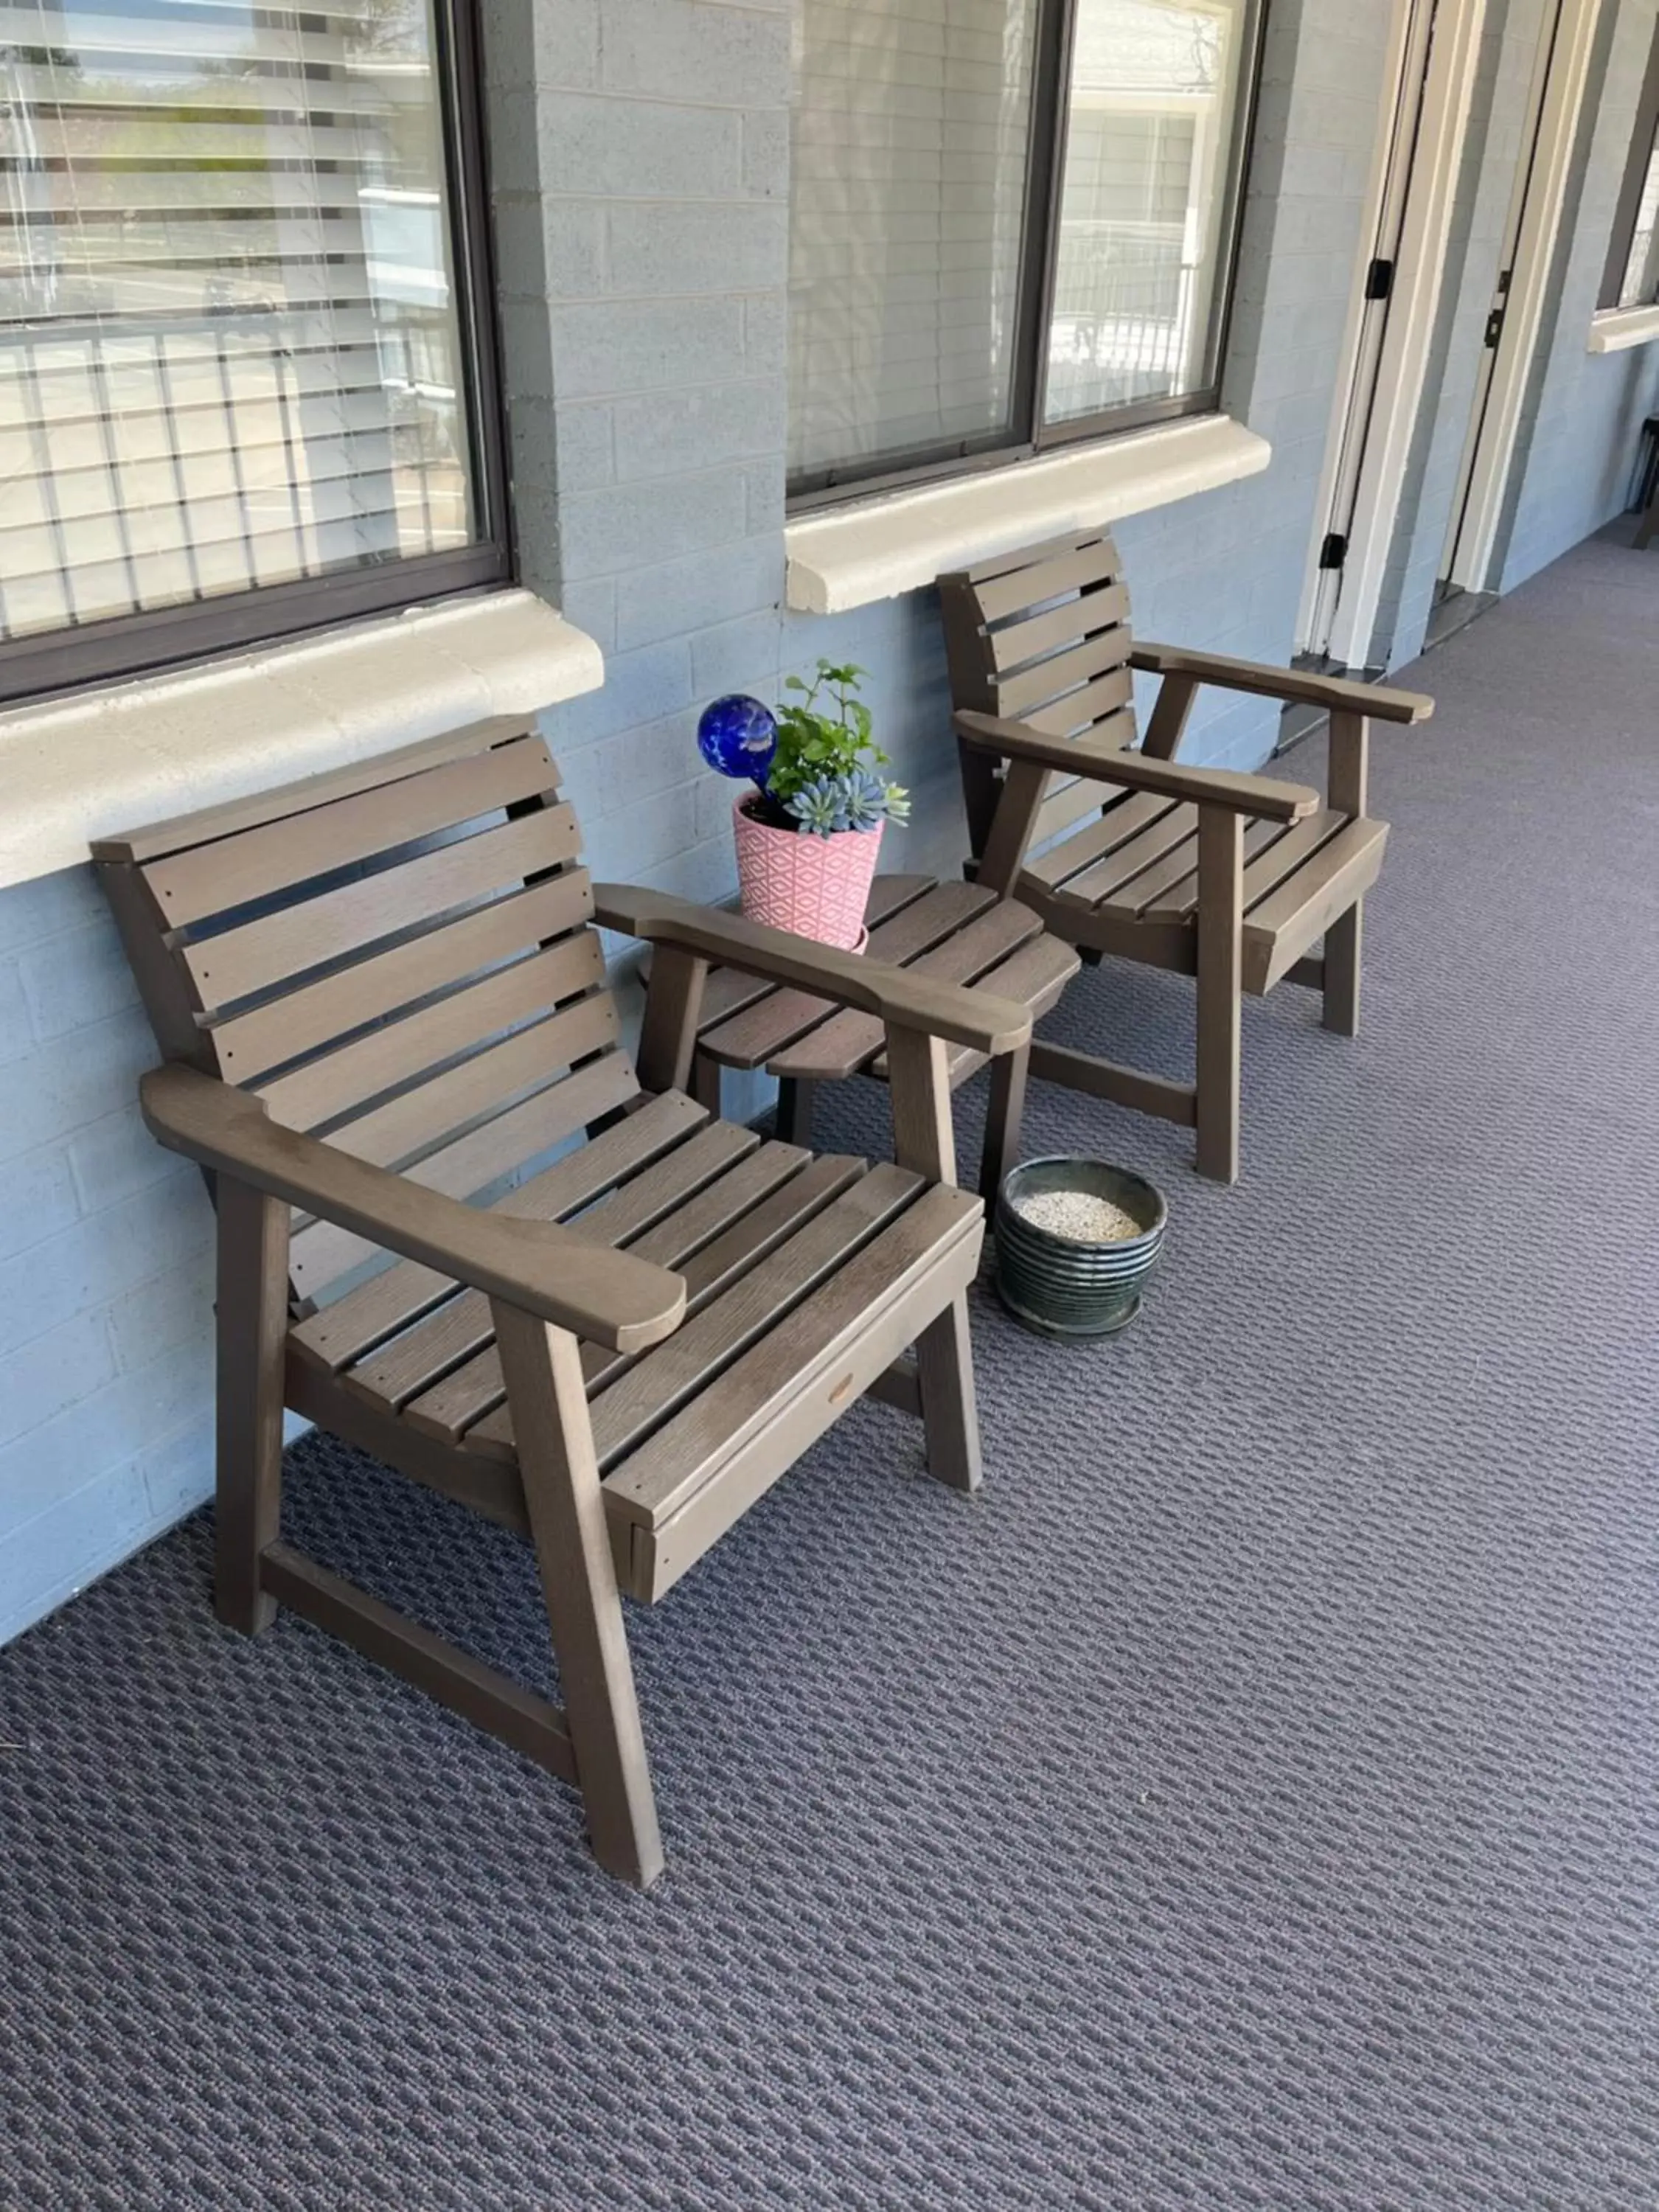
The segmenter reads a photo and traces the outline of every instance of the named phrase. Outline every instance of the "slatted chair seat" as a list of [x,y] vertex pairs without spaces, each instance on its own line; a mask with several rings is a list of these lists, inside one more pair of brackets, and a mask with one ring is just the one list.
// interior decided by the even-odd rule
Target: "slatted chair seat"
[[[1196,1071],[1192,1084],[1176,1082],[1039,1040],[1030,1049],[1030,1071],[1196,1127],[1200,1171],[1231,1182],[1239,1162],[1240,993],[1261,994],[1285,979],[1323,991],[1325,1026],[1350,1036],[1358,1029],[1363,902],[1382,868],[1389,825],[1367,814],[1369,720],[1419,722],[1433,708],[1423,696],[1134,641],[1119,558],[1109,534],[1088,531],[1007,554],[939,579],[976,884],[1030,908],[1046,929],[1091,956],[1123,957],[1198,978]],[[1273,779],[1188,768],[1176,758],[1198,690],[1204,684],[1326,708],[1330,716],[1329,787],[1324,805],[1311,789]],[[1133,680],[1139,671],[1164,679],[1139,746]]]
[[[798,1408],[809,1398],[822,1405],[825,1425],[854,1388],[848,1352],[858,1348],[860,1382],[917,1409],[913,1377],[884,1381],[904,1342],[872,1341],[869,1325],[940,1265],[972,1271],[981,1218],[977,1200],[894,1166],[811,1152],[712,1118],[682,1093],[668,1093],[508,1200],[520,1217],[571,1220],[584,1235],[678,1271],[685,1281],[687,1319],[669,1340],[633,1357],[586,1341],[580,1357],[619,1585],[642,1601],[659,1599],[782,1470],[754,1440],[775,1401]],[[505,1523],[528,1531],[519,1493],[514,1415],[487,1297],[404,1262],[293,1328],[289,1344],[289,1403],[373,1449],[388,1419],[478,1461],[470,1474],[474,1499]],[[597,1176],[616,1179],[594,1199]]]
[[[1097,819],[1026,865],[1061,907],[1075,906],[1083,927],[1097,919],[1109,933],[1158,932],[1164,939],[1159,964],[1178,972],[1195,973],[1200,877],[1196,807],[1164,798],[1132,813],[1133,797],[1104,799]],[[1371,889],[1381,872],[1389,825],[1376,819],[1355,823],[1336,810],[1323,808],[1295,823],[1259,820],[1246,823],[1243,842],[1241,983],[1244,992],[1261,996],[1282,979],[1322,935],[1330,921]]]
[[[143,1079],[144,1114],[155,1134],[210,1171],[218,1216],[218,1485],[216,1605],[227,1624],[255,1633],[286,1605],[354,1643],[581,1789],[600,1863],[643,1885],[662,1863],[618,1597],[658,1600],[866,1391],[921,1416],[930,1471],[963,1491],[980,1480],[965,1299],[982,1241],[982,1201],[953,1185],[949,1056],[1022,1053],[1030,1018],[1020,1006],[646,893],[592,884],[544,742],[507,721],[100,843],[94,851],[167,1065]],[[534,1540],[566,1701],[555,1708],[285,1544],[280,1522],[283,1406]],[[709,969],[744,972],[869,1024],[893,1079],[896,1164],[823,1156],[722,1121],[687,1093]],[[646,939],[655,959],[637,1054],[625,1048],[595,921]]]

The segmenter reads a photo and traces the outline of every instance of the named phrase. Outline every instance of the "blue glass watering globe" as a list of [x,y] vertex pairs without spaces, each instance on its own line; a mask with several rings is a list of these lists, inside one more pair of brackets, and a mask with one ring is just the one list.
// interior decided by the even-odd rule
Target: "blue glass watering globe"
[[763,790],[778,741],[778,726],[773,713],[763,702],[747,695],[727,695],[713,701],[702,714],[698,726],[698,744],[704,760],[720,773],[733,778],[748,778]]

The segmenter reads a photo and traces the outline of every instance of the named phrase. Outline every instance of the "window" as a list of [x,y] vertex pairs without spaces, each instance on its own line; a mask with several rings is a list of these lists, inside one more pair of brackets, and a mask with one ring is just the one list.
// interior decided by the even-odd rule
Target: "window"
[[798,499],[966,465],[1215,405],[1260,25],[1257,0],[795,0],[790,286],[791,483]]
[[49,689],[421,599],[507,574],[498,444],[486,401],[491,388],[474,121],[452,88],[476,81],[467,26],[424,0],[337,0],[317,9],[206,0],[20,0],[0,13],[0,695]]
[[1639,104],[1631,153],[1616,215],[1612,247],[1598,304],[1602,311],[1645,306],[1659,301],[1659,28],[1656,28],[1653,47]]

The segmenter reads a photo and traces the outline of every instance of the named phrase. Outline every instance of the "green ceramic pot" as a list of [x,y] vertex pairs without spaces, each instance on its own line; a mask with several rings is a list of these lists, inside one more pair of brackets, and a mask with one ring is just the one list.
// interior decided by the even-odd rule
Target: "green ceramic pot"
[[[1005,1306],[1023,1323],[1052,1335],[1081,1339],[1102,1338],[1123,1328],[1139,1312],[1144,1285],[1160,1257],[1168,1219],[1162,1194],[1146,1180],[1099,1160],[1055,1157],[1024,1162],[1005,1178],[998,1194],[994,1222],[997,1289]],[[1057,1190],[1108,1199],[1140,1225],[1133,1237],[1092,1241],[1041,1227],[1020,1212],[1020,1200]]]

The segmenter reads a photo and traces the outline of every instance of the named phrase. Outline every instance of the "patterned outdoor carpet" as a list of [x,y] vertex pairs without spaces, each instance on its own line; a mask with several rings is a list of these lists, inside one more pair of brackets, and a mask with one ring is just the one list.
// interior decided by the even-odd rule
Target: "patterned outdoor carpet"
[[[1153,1173],[1172,1200],[1171,1252],[1144,1320],[1110,1348],[1071,1351],[1019,1333],[985,1295],[975,1316],[988,1483],[969,1504],[925,1480],[911,1425],[882,1407],[857,1411],[657,1613],[629,1615],[671,1864],[649,1899],[609,1883],[585,1856],[574,1796],[290,1616],[256,1646],[214,1625],[205,1516],[182,1528],[0,1656],[0,2204],[12,2208],[520,2208],[1023,2207],[1283,2212],[1644,2212],[1659,2202],[1659,561],[1596,542],[1518,593],[1417,672],[1441,707],[1422,733],[1379,732],[1376,786],[1396,842],[1372,915],[1364,1036],[1344,1045],[1289,988],[1247,1009],[1246,1179],[1230,1193],[1199,1182],[1179,1133],[1041,1091],[1028,1146],[1101,1150]],[[310,1443],[291,1455],[294,1533],[531,1680],[545,1679],[541,1613],[525,1549],[340,1450]],[[1084,977],[1054,1030],[1182,1068],[1189,1006],[1184,988],[1110,967]],[[873,1091],[836,1106],[837,1135],[879,1143],[885,1106]]]

